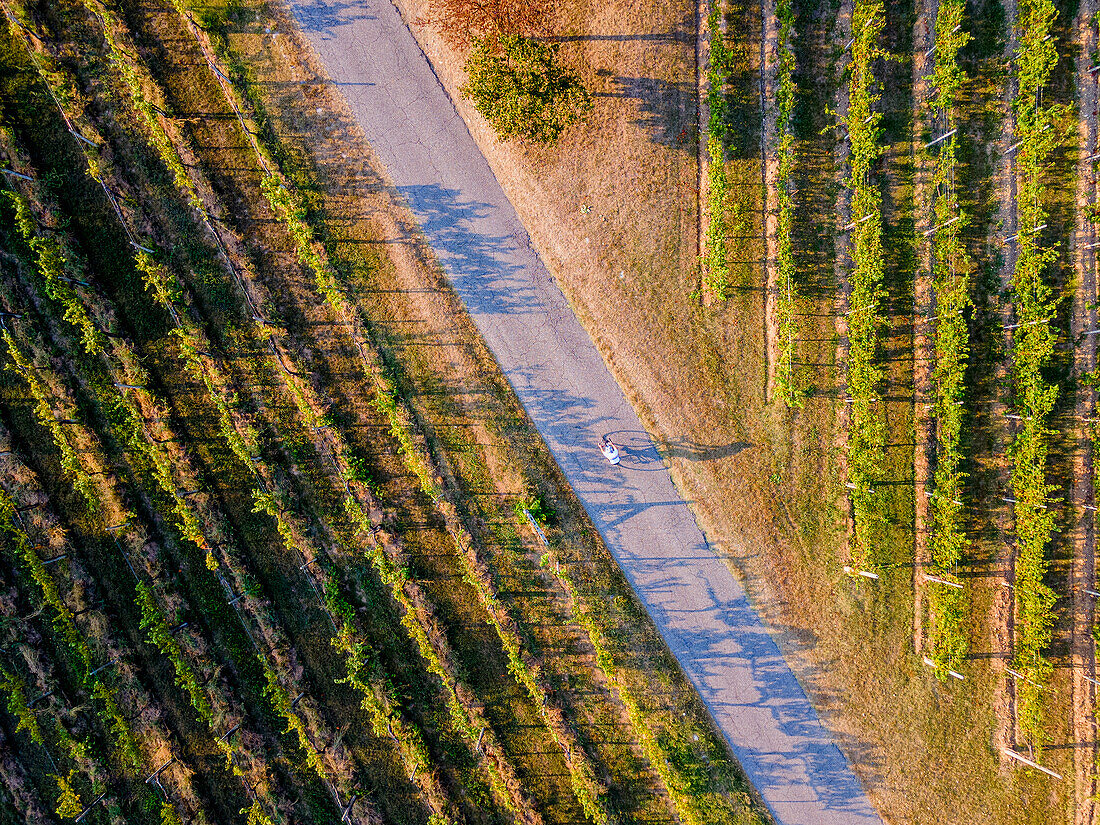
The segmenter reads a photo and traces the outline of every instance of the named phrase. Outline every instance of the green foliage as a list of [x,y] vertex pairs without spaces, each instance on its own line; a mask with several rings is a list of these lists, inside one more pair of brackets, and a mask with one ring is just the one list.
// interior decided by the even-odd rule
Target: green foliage
[[498,37],[484,39],[476,38],[464,68],[469,78],[461,90],[463,96],[473,101],[475,107],[489,122],[501,139],[522,138],[548,144],[553,143],[566,128],[583,120],[592,109],[591,95],[577,77],[556,62],[559,46],[516,34],[505,34]]
[[796,305],[798,293],[794,280],[795,270],[792,242],[793,203],[789,190],[790,179],[794,161],[794,143],[792,131],[792,116],[795,102],[796,88],[794,81],[795,56],[791,48],[791,36],[794,18],[791,0],[779,0],[776,10],[779,27],[779,55],[777,73],[777,142],[775,151],[777,160],[776,185],[778,213],[776,241],[778,298],[777,311],[779,320],[778,339],[778,358],[775,367],[775,382],[777,395],[789,407],[801,406],[805,398],[798,390],[794,369],[795,343],[797,332]]
[[15,207],[15,224],[34,255],[37,268],[43,280],[43,291],[48,298],[58,303],[62,309],[62,317],[75,328],[81,337],[85,351],[90,354],[101,351],[101,336],[70,283],[72,279],[67,273],[70,263],[57,240],[40,235],[28,200],[17,192],[9,190],[2,193]]
[[[135,263],[144,278],[145,287],[177,324],[172,331],[189,371],[201,377],[217,406],[225,436],[239,457],[250,462],[257,449],[255,434],[245,421],[238,434],[233,414],[239,414],[236,395],[225,390],[229,383],[214,363],[205,361],[210,348],[198,328],[186,320],[185,294],[178,280],[148,252],[139,248],[135,252]],[[199,516],[184,500],[175,483],[175,469],[162,449],[151,442],[143,430],[141,413],[126,394],[111,390],[111,381],[90,381],[122,443],[141,459],[157,485],[169,496],[177,524],[184,536],[200,547],[205,547]],[[213,728],[214,711],[199,680],[169,630],[149,586],[139,582],[137,590],[142,629],[148,631],[148,638],[174,665],[177,685],[185,690],[200,718]],[[96,3],[85,4],[100,20],[123,78],[137,100],[139,85],[146,84],[155,89],[136,55],[127,54],[125,30],[116,18]],[[144,110],[151,142],[176,175],[176,182],[188,192],[190,204],[204,219],[208,218],[196,193],[198,188],[182,173],[178,155],[167,132],[159,128],[155,106],[149,105]],[[107,687],[97,682],[91,690],[101,711],[108,714],[107,730],[118,739],[119,752],[136,766],[141,755]],[[222,737],[215,742],[236,774],[241,771],[232,761],[233,749]],[[249,821],[268,821],[255,805]],[[145,384],[144,380],[117,374],[125,384]],[[170,807],[161,811],[165,821],[176,821]],[[98,169],[92,169],[93,159],[85,149],[89,169],[98,180]],[[316,769],[322,764],[314,751],[309,762]],[[149,396],[150,405],[156,407],[156,399]],[[256,651],[261,665],[265,665],[262,655]],[[305,734],[299,721],[298,734]],[[288,719],[289,731],[295,723]]]
[[117,755],[127,771],[136,774],[140,770],[143,760],[136,738],[115,698],[111,688],[105,683],[89,675],[89,680],[93,682],[92,695],[97,701],[100,714],[105,722]]
[[707,94],[706,99],[709,115],[707,129],[709,135],[717,138],[724,146],[727,136],[726,132],[730,114],[730,108],[727,96],[733,57],[731,50],[727,47],[721,25],[719,9],[717,5],[711,8],[707,21],[709,46],[709,59],[707,71]]
[[708,169],[708,211],[709,215],[704,242],[705,254],[703,270],[703,288],[720,301],[726,299],[730,284],[730,273],[728,243],[729,229],[725,214],[728,192],[723,145],[720,137],[712,134],[708,138],[708,151],[710,158]]
[[58,816],[68,819],[74,819],[82,813],[83,807],[79,796],[72,786],[72,780],[77,771],[71,770],[66,778],[59,775],[52,775],[58,786],[57,806],[55,810]]
[[[438,678],[443,690],[450,721],[472,747],[480,740],[483,752],[500,751],[487,721],[477,706],[463,703],[457,691],[458,684],[464,677],[451,662],[445,661],[441,651],[436,647],[426,630],[420,614],[406,590],[408,572],[388,559],[379,546],[371,541],[367,554],[383,582],[390,586],[391,595],[402,611],[400,623],[416,646],[430,673]],[[514,804],[500,765],[496,759],[487,759],[486,764],[489,774],[489,780],[498,800],[518,816],[520,811]],[[326,587],[327,598],[331,599],[331,608],[338,611],[344,622],[343,634],[352,633],[350,622],[354,614],[333,589]],[[371,529],[369,517],[352,497],[345,501],[346,512],[366,533]],[[354,661],[361,655],[357,646],[352,648],[349,635],[347,640],[341,642],[344,650],[354,654],[348,661]],[[349,680],[354,680],[353,669],[349,666]],[[481,731],[489,732],[488,740],[482,737]]]
[[[175,278],[150,255],[140,252],[138,263],[150,291],[177,323],[171,334],[189,372],[202,379],[218,409],[223,435],[239,458],[251,469],[256,483],[254,497],[257,510],[272,515],[286,546],[310,551],[285,515],[286,493],[277,480],[268,482],[262,466],[252,464],[259,452],[258,438],[248,425],[248,417],[213,356],[200,328],[188,316],[187,299]],[[388,691],[382,674],[375,672],[374,655],[353,628],[356,611],[341,599],[332,578],[325,576],[325,602],[330,614],[339,620],[334,646],[346,657],[346,682],[362,693],[362,701],[376,732],[395,740],[405,766],[431,796],[431,757],[417,728],[401,718],[397,701]],[[603,791],[581,747],[548,719],[553,716],[537,667],[524,658],[518,636],[485,576],[472,564],[468,573],[488,605],[509,657],[509,668],[534,696],[567,759],[576,794],[589,817],[600,823],[608,820]],[[335,272],[312,225],[303,200],[280,173],[268,173],[263,179],[264,193],[275,214],[293,236],[300,260],[314,272],[320,291],[336,311],[353,312],[336,283]],[[404,589],[409,585],[408,571],[368,542],[369,554],[405,612],[400,621],[448,692],[448,709],[455,727],[469,738],[481,723],[478,706],[462,708],[454,691],[455,673],[431,642]],[[410,415],[387,378],[376,374],[377,403],[423,489],[434,500],[441,492],[429,451],[415,438]],[[141,626],[151,640],[175,665],[177,683],[188,692],[197,710],[210,723],[209,715],[200,707],[206,698],[172,637],[150,587],[140,583],[137,600],[142,614]],[[305,749],[304,732],[283,710],[290,700],[271,671],[267,671],[265,694]],[[353,495],[345,500],[346,513],[366,530],[374,526]],[[262,825],[270,821],[257,801],[242,811],[250,825]],[[307,422],[312,420],[303,395],[292,388],[300,412]],[[267,169],[272,157],[256,147],[260,165]],[[432,816],[432,825],[448,825],[444,815]],[[137,71],[134,86],[143,86],[149,79]],[[233,751],[220,739],[217,744],[227,756]],[[125,52],[125,39],[121,30],[115,38]],[[356,481],[350,468],[344,475],[345,482]],[[186,14],[188,3],[178,2],[176,7]],[[102,17],[106,29],[118,21]],[[583,89],[583,103],[591,106]]]
[[507,659],[507,668],[519,684],[525,688],[531,700],[537,707],[555,742],[566,756],[566,763],[573,792],[588,818],[597,825],[606,825],[613,820],[605,796],[606,791],[597,779],[593,766],[571,731],[561,722],[560,714],[553,712],[548,691],[541,677],[540,668],[524,655],[522,643],[516,628],[500,600],[486,568],[476,557],[472,536],[454,519],[448,519],[448,529],[455,544],[456,554],[464,569],[463,580],[472,587],[498,637]]
[[152,294],[157,303],[170,312],[174,312],[174,306],[183,298],[179,285],[176,280],[166,268],[158,263],[150,254],[142,250],[137,250],[134,256],[134,260],[138,269],[142,274],[145,289]]
[[206,541],[198,515],[193,508],[185,499],[176,479],[175,463],[160,444],[150,437],[144,425],[142,411],[125,393],[114,386],[99,386],[104,405],[111,412],[116,435],[122,444],[126,445],[135,463],[143,464],[168,500],[174,522],[182,537],[200,548],[206,548]]
[[349,480],[364,485],[373,491],[377,484],[369,462],[366,458],[358,453],[354,448],[349,446],[343,453],[343,458],[348,467],[347,474]]
[[160,813],[160,825],[183,825],[183,823],[170,802],[165,801],[161,804]]
[[881,387],[885,372],[879,360],[882,319],[879,310],[885,298],[881,195],[871,176],[881,156],[881,114],[873,109],[879,100],[873,66],[885,53],[878,44],[885,24],[883,0],[857,0],[853,13],[849,100],[847,126],[850,146],[848,186],[851,196],[849,251],[854,264],[850,277],[851,289],[848,335],[847,385],[851,399],[848,432],[848,480],[854,520],[851,550],[852,565],[868,571],[877,568],[875,542],[883,520],[881,493],[876,489],[883,478],[886,428]]
[[[685,742],[674,743],[668,735],[658,734],[661,728],[653,724],[652,714],[643,707],[642,700],[615,661],[612,642],[607,636],[597,611],[606,606],[601,598],[599,606],[594,608],[585,595],[584,578],[578,581],[566,565],[559,563],[555,550],[547,549],[543,566],[551,569],[569,596],[571,617],[585,632],[594,650],[596,665],[624,705],[632,728],[648,761],[658,773],[674,804],[680,821],[688,825],[716,825],[720,823],[759,825],[760,820],[752,811],[748,800],[744,800],[744,808],[739,811],[723,796],[713,790],[709,778],[711,757],[701,755]],[[520,511],[518,517],[525,518]]]
[[526,510],[541,528],[556,523],[556,515],[553,509],[542,495],[534,494],[518,499],[513,503],[513,510],[519,518],[526,519],[524,512]]
[[0,665],[0,692],[7,695],[7,709],[17,720],[15,731],[26,730],[32,741],[40,745],[44,744],[43,735],[36,716],[27,703],[25,688],[20,680]]
[[211,725],[214,720],[214,712],[209,700],[197,676],[185,657],[181,648],[172,635],[163,614],[157,604],[151,589],[143,582],[139,582],[136,587],[138,604],[141,612],[140,628],[147,631],[147,640],[169,658],[175,670],[175,683],[188,694],[192,705],[200,719]]
[[[76,626],[73,614],[65,604],[57,587],[27,534],[17,525],[15,503],[6,491],[0,490],[0,530],[7,540],[3,543],[15,562],[22,587],[34,592],[52,616],[50,626],[55,635],[57,647],[76,676],[89,690],[95,709],[110,734],[120,762],[127,771],[135,774],[141,766],[141,756],[136,740],[110,688],[92,673],[92,653],[86,638]],[[17,730],[24,728],[35,742],[43,744],[42,734],[33,711],[28,707],[21,683],[0,666],[0,689],[8,694],[8,709],[18,719]]]
[[273,825],[271,820],[262,809],[258,800],[254,800],[250,807],[241,809],[240,813],[246,816],[245,825]]
[[129,102],[132,108],[146,128],[151,144],[173,177],[175,183],[186,196],[190,204],[204,216],[208,217],[201,198],[176,146],[161,122],[161,111],[147,95],[155,86],[129,38],[125,25],[114,12],[97,0],[82,0],[86,9],[100,22],[109,51],[109,59],[130,95]]
[[277,714],[283,718],[287,725],[283,733],[293,733],[299,747],[305,755],[308,766],[320,777],[324,777],[326,773],[320,755],[309,739],[304,723],[294,710],[292,701],[287,691],[279,682],[276,674],[267,663],[262,661],[262,665],[266,684],[263,691]]
[[1054,293],[1045,279],[1046,270],[1057,257],[1056,249],[1042,246],[1040,228],[1044,223],[1045,166],[1064,137],[1057,124],[1068,114],[1064,106],[1042,106],[1041,94],[1058,60],[1057,49],[1050,32],[1057,14],[1052,0],[1029,0],[1018,7],[1017,93],[1013,103],[1019,147],[1016,156],[1018,252],[1012,284],[1012,294],[1017,323],[1013,344],[1015,401],[1023,424],[1010,449],[1016,535],[1015,588],[1016,613],[1014,666],[1024,677],[1016,681],[1018,719],[1021,736],[1039,752],[1047,737],[1043,729],[1044,694],[1054,669],[1044,655],[1052,641],[1056,595],[1044,580],[1049,564],[1045,550],[1056,529],[1052,494],[1057,488],[1046,480],[1046,468],[1051,432],[1047,424],[1060,388],[1047,382],[1045,372],[1054,354],[1056,331],[1051,325],[1056,307]]
[[415,444],[410,426],[402,418],[395,391],[390,387],[377,386],[372,402],[376,409],[387,417],[391,435],[398,440],[400,452],[407,466],[417,476],[422,491],[434,500],[439,498],[441,491],[429,463]]
[[262,180],[262,191],[279,220],[283,222],[295,243],[298,259],[313,272],[316,285],[328,303],[338,310],[346,309],[346,299],[337,279],[337,275],[308,221],[308,210],[300,195],[278,176],[268,173]]
[[[345,676],[335,681],[353,687],[361,697],[361,708],[367,712],[375,735],[392,739],[397,746],[405,766],[415,773],[431,767],[432,759],[419,729],[403,720],[397,712],[397,700],[387,692],[382,680],[375,674],[374,654],[366,645],[358,640],[358,635],[349,620],[345,618],[332,641],[333,647],[345,657]],[[342,600],[326,587],[326,604],[333,615],[347,615],[348,611],[354,612],[350,605],[337,603]]]
[[42,426],[50,432],[52,439],[60,454],[60,462],[63,469],[72,481],[76,490],[82,495],[89,507],[94,510],[98,503],[98,493],[93,478],[84,468],[79,451],[53,411],[55,400],[49,388],[38,376],[38,371],[30,358],[24,353],[8,330],[4,329],[0,334],[14,365],[12,369],[23,379],[35,401],[34,416]]
[[[968,543],[963,528],[963,472],[959,469],[962,458],[960,443],[965,401],[965,375],[969,352],[967,311],[971,305],[969,273],[971,264],[959,234],[967,223],[967,216],[958,207],[954,186],[956,160],[956,135],[952,135],[926,151],[934,156],[931,251],[936,320],[934,340],[935,352],[933,376],[937,450],[931,501],[930,572],[937,578],[950,583],[927,582],[929,655],[939,679],[947,679],[949,670],[958,670],[969,648],[969,592],[951,584],[964,584],[958,577],[956,568]],[[945,131],[950,132],[955,123],[955,101],[964,76],[957,57],[971,36],[962,29],[965,13],[965,0],[942,0],[938,9],[935,31],[935,68],[930,81],[934,89],[933,106],[944,114]]]

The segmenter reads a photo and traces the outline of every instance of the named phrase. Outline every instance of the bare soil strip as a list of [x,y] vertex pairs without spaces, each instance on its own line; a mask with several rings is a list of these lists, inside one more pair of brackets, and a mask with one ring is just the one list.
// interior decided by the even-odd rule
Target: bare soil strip
[[[1011,506],[1002,499],[1011,497],[1008,467],[996,457],[1006,455],[1013,431],[1007,415],[1011,412],[1003,395],[997,394],[987,402],[985,423],[993,438],[990,474],[991,487],[984,507],[998,536],[993,548],[994,562],[988,630],[989,654],[995,674],[994,705],[998,725],[994,735],[994,746],[999,750],[1016,745],[1015,698],[1012,681],[1004,669],[1010,666],[1013,650],[1015,600],[1011,587],[1015,577]],[[1002,238],[1018,232],[1015,204],[1016,180],[1009,148],[1016,141],[1011,102],[1017,93],[1014,78],[1001,89],[1002,127],[993,148],[1000,161],[995,168],[995,187],[998,194],[998,208],[994,225]],[[989,314],[985,320],[993,330],[1000,328],[1000,352],[1011,353],[1012,332],[1003,328],[1010,326],[1013,318],[1011,304],[991,295]],[[1009,294],[1015,263],[1015,246],[1001,244],[995,233],[989,242],[1004,249],[1001,264],[996,273],[1000,288],[997,294]],[[1012,60],[1016,49],[1016,0],[1004,0],[1005,60]],[[1003,359],[995,365],[994,387],[1009,380],[1009,365]]]
[[[913,348],[914,380],[914,490],[913,645],[918,656],[924,652],[923,635],[924,614],[922,568],[930,559],[929,550],[931,467],[935,452],[935,435],[931,409],[934,356],[932,317],[935,313],[931,267],[931,237],[919,246],[914,286],[913,314],[914,324]],[[916,163],[915,200],[917,207],[915,226],[918,237],[932,228],[932,194],[928,181],[930,171],[922,137],[931,127],[933,116],[924,102],[928,96],[928,78],[934,66],[934,55],[928,54],[934,42],[937,0],[924,0],[917,4],[913,37],[913,98],[916,103],[912,149]]]
[[1071,339],[1075,342],[1073,372],[1077,387],[1074,409],[1071,498],[1067,509],[1074,515],[1067,538],[1073,549],[1068,585],[1071,593],[1072,737],[1077,746],[1074,752],[1076,812],[1073,825],[1094,825],[1097,813],[1097,702],[1095,642],[1094,635],[1096,597],[1089,592],[1097,589],[1095,561],[1096,538],[1095,449],[1097,427],[1089,420],[1096,417],[1096,391],[1083,380],[1097,369],[1097,336],[1084,333],[1097,329],[1097,226],[1090,216],[1097,203],[1097,180],[1095,155],[1100,149],[1100,135],[1097,123],[1098,75],[1092,63],[1097,46],[1096,0],[1084,0],[1079,7],[1072,31],[1079,48],[1075,56],[1075,79],[1078,98],[1076,221],[1070,247],[1077,285],[1071,311]]
[[[836,253],[832,263],[836,288],[832,306],[836,340],[835,362],[838,370],[838,384],[844,397],[848,395],[845,376],[848,350],[847,337],[847,313],[852,309],[850,304],[851,288],[849,274],[852,261],[844,234],[838,230],[836,238]],[[837,176],[842,177],[847,169],[850,153],[850,145],[845,135],[841,134],[849,108],[848,85],[842,82],[836,86],[834,101],[836,142],[834,146],[833,161]],[[852,16],[855,8],[855,0],[841,0],[829,46],[835,50],[842,50],[840,60],[842,67],[850,61],[850,54],[845,48],[851,39]],[[847,477],[847,448],[850,417],[848,404],[840,404],[834,446],[838,456],[838,470],[843,478]],[[840,184],[836,189],[836,229],[847,226],[852,222],[850,190]],[[848,544],[855,527],[850,498],[844,490],[840,495],[845,521],[844,539],[837,553],[841,559],[849,560]]]

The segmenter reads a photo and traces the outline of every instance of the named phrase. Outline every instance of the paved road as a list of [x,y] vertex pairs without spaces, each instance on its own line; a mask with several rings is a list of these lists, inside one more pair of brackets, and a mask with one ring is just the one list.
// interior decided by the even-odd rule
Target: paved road
[[[703,698],[749,777],[780,824],[790,825],[869,825],[880,822],[841,752],[831,740],[736,579],[708,545],[633,410],[530,243],[529,236],[391,0],[289,0],[294,13],[418,221],[513,387],[661,632]],[[622,465],[611,467],[598,455],[597,442],[607,433],[624,449]]]

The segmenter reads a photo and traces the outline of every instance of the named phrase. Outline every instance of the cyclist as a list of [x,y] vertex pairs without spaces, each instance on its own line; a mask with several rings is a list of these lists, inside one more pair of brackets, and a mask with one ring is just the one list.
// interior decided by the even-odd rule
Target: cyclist
[[610,464],[615,465],[619,464],[621,460],[617,447],[608,437],[604,437],[601,443],[601,452]]

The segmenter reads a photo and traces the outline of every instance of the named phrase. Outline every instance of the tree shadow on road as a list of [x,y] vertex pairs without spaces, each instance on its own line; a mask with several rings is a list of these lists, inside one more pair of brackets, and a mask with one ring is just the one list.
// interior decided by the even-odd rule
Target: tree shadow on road
[[472,314],[526,314],[538,303],[534,289],[535,281],[541,274],[550,277],[531,247],[529,236],[516,217],[510,234],[489,233],[481,225],[491,219],[498,206],[467,198],[460,191],[433,184],[399,186],[396,191],[413,213],[426,240],[451,278],[453,286]]
[[365,10],[364,3],[353,0],[316,0],[312,5],[294,5],[294,13],[304,33],[326,33],[339,26],[346,25],[359,21],[378,19],[374,15]]
[[[768,799],[781,799],[808,777],[819,799],[828,810],[848,812],[856,822],[865,812],[868,823],[880,822],[869,810],[862,788],[836,743],[838,733],[826,730],[771,634],[759,618],[743,591],[723,592],[707,583],[708,599],[684,609],[671,595],[671,589],[684,586],[683,575],[665,560],[635,566],[647,585],[639,594],[657,625],[666,629],[666,637],[714,718],[728,730],[767,730],[773,723],[778,729],[768,741],[742,740],[730,742],[734,754],[754,786]],[[859,749],[860,743],[851,737],[843,743],[847,749]]]

